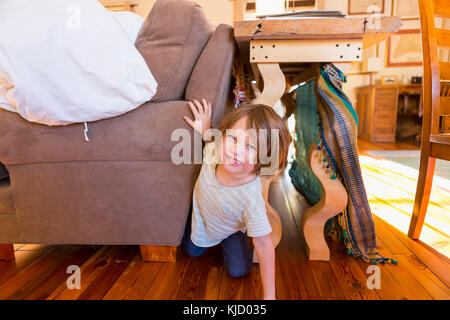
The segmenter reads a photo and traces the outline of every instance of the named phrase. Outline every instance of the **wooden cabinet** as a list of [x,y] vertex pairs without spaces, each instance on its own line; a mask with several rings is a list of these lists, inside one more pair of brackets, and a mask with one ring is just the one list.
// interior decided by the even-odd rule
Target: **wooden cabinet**
[[358,125],[358,137],[365,140],[373,142],[395,142],[396,134],[396,128],[398,101],[398,95],[399,89],[397,85],[372,85],[358,88],[356,110],[359,118]]

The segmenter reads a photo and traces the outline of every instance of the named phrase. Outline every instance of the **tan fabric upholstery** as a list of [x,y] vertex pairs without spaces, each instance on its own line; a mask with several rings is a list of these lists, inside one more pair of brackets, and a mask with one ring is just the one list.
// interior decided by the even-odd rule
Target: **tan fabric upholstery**
[[14,200],[21,233],[22,241],[31,243],[114,244],[152,244],[179,245],[189,211],[192,195],[194,167],[190,165],[175,165],[170,162],[160,161],[77,161],[73,162],[42,163],[17,165],[11,166],[11,175],[14,180]]
[[11,214],[15,214],[15,211],[9,179],[3,179],[1,180],[0,181],[0,215]]
[[0,243],[4,244],[11,243],[21,243],[20,238],[17,220],[15,214],[9,214],[1,215],[0,213]]
[[[230,81],[226,80],[231,78],[233,60],[236,49],[233,33],[233,28],[228,25],[222,24],[217,27],[198,60],[190,77],[188,85],[186,89],[185,100],[199,100],[203,98],[212,103],[214,109],[212,121],[212,127],[217,126],[226,111],[225,104],[231,105],[232,96],[230,88]],[[214,68],[210,67],[214,64],[220,64]]]
[[185,90],[188,80],[196,61],[213,32],[213,28],[200,6],[194,2],[179,0],[159,0],[154,5],[138,36],[135,44],[147,63],[158,84],[157,94],[150,100],[156,102],[183,99]]
[[191,113],[187,101],[172,101],[159,103],[147,103],[130,112],[117,117],[89,123],[88,128],[89,143],[84,140],[84,124],[76,124],[60,127],[50,127],[25,121],[17,114],[0,109],[0,158],[3,163],[9,164],[15,164],[39,162],[88,161],[132,160],[137,161],[147,160],[160,161],[170,161],[171,148],[178,142],[171,142],[172,131],[177,128],[191,129],[182,117]]

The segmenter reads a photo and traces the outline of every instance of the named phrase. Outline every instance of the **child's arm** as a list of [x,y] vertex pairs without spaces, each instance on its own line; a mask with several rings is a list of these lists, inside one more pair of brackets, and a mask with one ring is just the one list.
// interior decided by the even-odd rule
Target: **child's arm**
[[202,99],[202,104],[196,100],[193,100],[193,103],[189,101],[189,105],[194,116],[194,121],[186,116],[183,117],[186,122],[196,131],[204,137],[204,133],[211,127],[211,103],[209,103],[204,99]]
[[253,237],[253,242],[259,262],[264,295],[265,300],[276,300],[275,291],[275,252],[274,248],[270,234],[267,235],[260,237]]

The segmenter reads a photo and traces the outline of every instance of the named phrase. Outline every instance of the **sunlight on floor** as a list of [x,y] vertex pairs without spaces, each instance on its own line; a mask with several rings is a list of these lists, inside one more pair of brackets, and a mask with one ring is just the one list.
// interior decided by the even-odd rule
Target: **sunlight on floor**
[[[373,213],[406,234],[408,230],[412,212],[417,181],[418,171],[412,168],[387,160],[379,159],[364,155],[359,155],[360,163],[369,202]],[[426,243],[445,256],[450,257],[450,217],[449,213],[450,203],[450,180],[435,176],[431,193],[430,202],[420,240]]]

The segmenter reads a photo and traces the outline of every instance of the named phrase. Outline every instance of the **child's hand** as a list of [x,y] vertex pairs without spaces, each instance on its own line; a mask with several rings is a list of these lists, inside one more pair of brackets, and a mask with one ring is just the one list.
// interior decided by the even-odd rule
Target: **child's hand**
[[210,129],[211,123],[211,103],[207,103],[205,99],[202,99],[202,104],[196,100],[193,100],[193,103],[189,101],[189,105],[194,116],[194,121],[186,116],[183,117],[186,122],[196,131],[200,133],[203,137],[206,130]]

